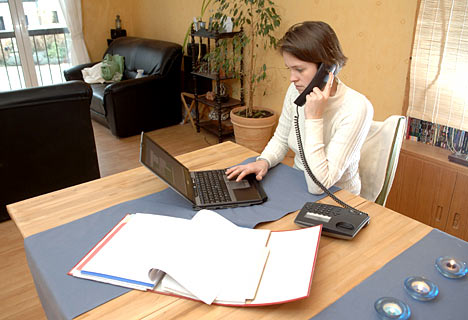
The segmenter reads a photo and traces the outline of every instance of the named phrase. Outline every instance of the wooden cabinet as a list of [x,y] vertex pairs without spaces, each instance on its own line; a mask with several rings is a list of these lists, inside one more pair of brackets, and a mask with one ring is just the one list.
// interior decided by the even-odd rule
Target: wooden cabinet
[[450,207],[448,215],[447,223],[445,229],[446,232],[463,239],[468,240],[468,176],[459,174],[457,174],[457,177]]
[[468,168],[458,164],[448,161],[447,157],[450,151],[412,141],[405,140],[401,151],[395,179],[387,201],[386,207],[468,241]]

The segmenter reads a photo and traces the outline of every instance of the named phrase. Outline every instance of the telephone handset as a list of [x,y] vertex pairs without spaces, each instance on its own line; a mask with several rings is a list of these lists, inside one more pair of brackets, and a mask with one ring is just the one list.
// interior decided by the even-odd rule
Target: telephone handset
[[297,106],[294,122],[297,139],[299,154],[304,166],[304,168],[315,184],[321,188],[325,193],[342,207],[339,207],[326,204],[306,203],[295,219],[295,223],[301,226],[311,226],[319,224],[323,224],[323,233],[329,236],[346,239],[351,239],[364,227],[368,224],[370,219],[367,214],[350,206],[338,198],[332,193],[315,177],[307,163],[304,152],[299,127],[299,123],[298,119],[299,115],[298,109],[304,105],[306,101],[306,95],[310,93],[315,86],[323,90],[328,80],[330,71],[336,76],[340,68],[336,65],[329,66],[323,63],[319,67],[316,74],[310,83],[294,102]]
[[329,72],[332,72],[335,77],[338,73],[340,68],[335,64],[331,65],[331,66],[324,63],[321,63],[314,77],[308,86],[304,90],[297,98],[294,102],[297,105],[301,107],[305,104],[306,100],[306,95],[312,91],[314,87],[318,87],[321,90],[323,90],[328,80],[329,76]]

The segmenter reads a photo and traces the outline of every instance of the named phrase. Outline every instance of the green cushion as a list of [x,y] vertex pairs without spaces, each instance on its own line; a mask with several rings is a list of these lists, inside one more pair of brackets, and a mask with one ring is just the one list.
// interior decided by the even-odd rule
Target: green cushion
[[106,54],[102,62],[101,70],[102,76],[106,81],[120,81],[122,78],[124,67],[124,57],[119,55],[114,55]]

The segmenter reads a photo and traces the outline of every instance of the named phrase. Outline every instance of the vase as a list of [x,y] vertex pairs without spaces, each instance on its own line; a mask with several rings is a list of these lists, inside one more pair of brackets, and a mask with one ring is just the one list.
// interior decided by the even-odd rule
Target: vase
[[235,113],[240,110],[245,110],[245,107],[232,108],[230,115],[233,126],[236,143],[237,143],[259,153],[261,153],[272,136],[277,122],[277,116],[275,111],[269,108],[259,107],[254,108],[268,111],[272,113],[272,116],[263,118],[248,118],[236,115]]

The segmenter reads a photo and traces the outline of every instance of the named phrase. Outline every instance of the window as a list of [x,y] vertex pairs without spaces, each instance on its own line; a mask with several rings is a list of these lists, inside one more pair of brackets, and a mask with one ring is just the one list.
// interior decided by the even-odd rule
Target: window
[[468,130],[468,14],[468,0],[421,0],[411,62],[408,116],[446,126],[464,130]]
[[5,26],[3,16],[0,16],[0,30],[5,30]]
[[52,23],[59,23],[58,16],[58,15],[57,11],[52,11]]

